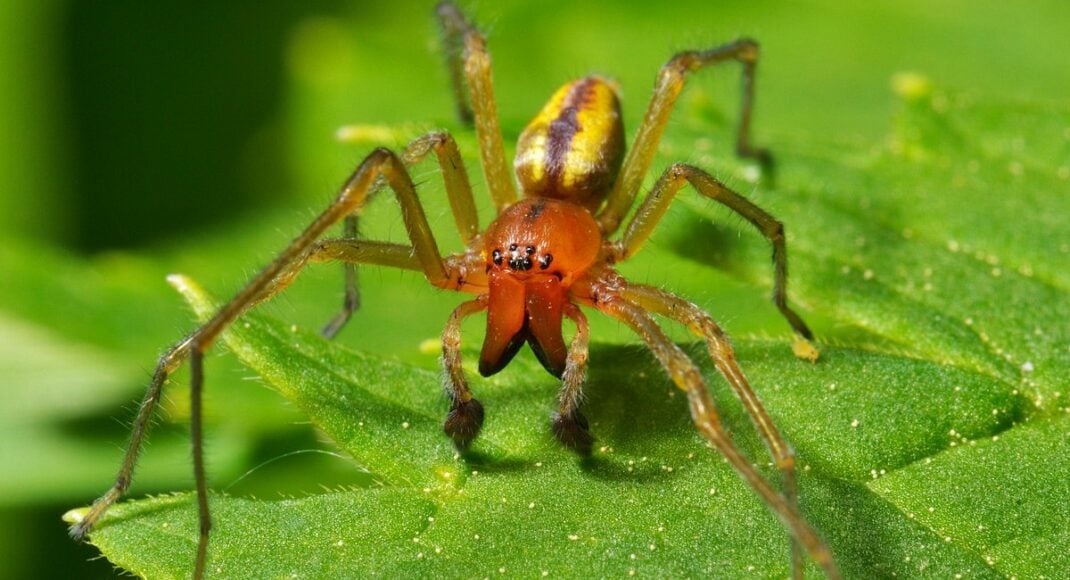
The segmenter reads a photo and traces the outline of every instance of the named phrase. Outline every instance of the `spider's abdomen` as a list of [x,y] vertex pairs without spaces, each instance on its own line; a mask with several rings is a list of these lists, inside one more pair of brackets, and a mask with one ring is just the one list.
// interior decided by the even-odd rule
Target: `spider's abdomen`
[[568,83],[558,90],[535,118],[526,127],[519,138],[517,155],[514,164],[518,179],[526,197],[540,196],[569,200],[593,209],[600,203],[614,182],[625,151],[624,133],[620,112],[619,100],[613,87],[603,78],[591,76]]

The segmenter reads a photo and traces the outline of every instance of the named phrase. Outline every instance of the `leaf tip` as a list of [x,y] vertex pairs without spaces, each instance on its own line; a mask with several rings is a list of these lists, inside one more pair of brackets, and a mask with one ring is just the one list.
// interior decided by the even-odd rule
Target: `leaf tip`
[[173,273],[167,275],[165,279],[173,288],[184,296],[188,297],[197,293],[196,290],[199,289],[194,281],[184,274]]
[[166,276],[166,280],[190,305],[198,316],[203,318],[209,316],[215,312],[217,306],[213,300],[201,286],[191,278],[182,274],[170,274]]

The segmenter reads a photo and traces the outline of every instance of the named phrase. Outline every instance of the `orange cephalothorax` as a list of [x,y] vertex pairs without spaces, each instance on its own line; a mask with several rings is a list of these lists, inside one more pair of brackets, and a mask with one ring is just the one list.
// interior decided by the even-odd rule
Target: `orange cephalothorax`
[[559,376],[563,373],[567,352],[561,333],[563,308],[568,300],[568,289],[572,282],[584,273],[596,262],[603,237],[588,210],[572,203],[548,198],[528,198],[513,205],[490,225],[483,240],[489,287],[487,329],[480,360],[480,373],[486,376],[496,373],[508,363],[526,340],[549,373]]
[[612,185],[620,166],[625,148],[619,101],[613,87],[603,79],[591,76],[571,82],[560,88],[520,135],[514,166],[525,196],[542,196],[573,201],[593,209],[600,203]]

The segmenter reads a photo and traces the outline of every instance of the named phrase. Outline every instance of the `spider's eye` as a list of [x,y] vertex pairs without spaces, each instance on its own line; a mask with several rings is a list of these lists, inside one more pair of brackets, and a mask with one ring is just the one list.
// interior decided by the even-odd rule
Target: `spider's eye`
[[518,246],[516,246],[518,245],[514,243],[509,246],[509,251],[516,251]]
[[527,246],[526,249],[526,253],[529,255],[531,255],[535,253],[535,248],[532,246]]
[[548,253],[543,256],[539,259],[540,268],[544,270],[548,268],[553,260],[553,255]]
[[492,254],[492,259],[494,264],[499,266],[503,263],[503,258],[502,253],[500,249],[495,249]]

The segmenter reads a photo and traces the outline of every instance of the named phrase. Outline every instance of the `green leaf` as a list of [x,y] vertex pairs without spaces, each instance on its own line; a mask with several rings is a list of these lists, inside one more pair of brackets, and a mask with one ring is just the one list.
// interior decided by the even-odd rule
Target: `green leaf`
[[[1070,536],[1066,386],[1070,341],[1068,284],[1070,144],[1042,133],[1045,127],[1070,127],[1068,107],[1034,103],[986,103],[968,95],[938,91],[923,83],[906,97],[891,140],[880,146],[797,138],[778,143],[778,189],[741,187],[744,166],[703,152],[704,124],[686,121],[664,147],[668,160],[699,150],[697,160],[788,224],[793,299],[821,317],[818,335],[828,339],[816,366],[793,359],[787,341],[734,333],[738,358],[773,417],[797,450],[803,514],[825,536],[846,576],[1022,577],[1059,576],[1070,564],[1062,547]],[[639,345],[594,344],[586,410],[597,438],[595,457],[583,462],[557,445],[547,429],[556,386],[530,357],[520,357],[506,372],[484,381],[471,372],[473,389],[487,408],[487,421],[470,457],[458,457],[440,430],[446,407],[437,372],[325,342],[315,335],[254,312],[224,334],[226,344],[371,475],[371,487],[346,488],[303,499],[268,501],[215,495],[209,569],[261,577],[295,573],[319,576],[488,576],[503,571],[525,575],[780,576],[787,574],[787,538],[784,529],[693,430],[684,399]],[[639,279],[651,263],[689,275],[673,278],[670,286],[710,307],[708,285],[721,279],[705,266],[719,266],[751,285],[769,286],[768,244],[749,231],[739,237],[721,207],[688,194],[628,274]],[[169,577],[189,574],[196,544],[196,511],[189,495],[136,500],[115,507],[90,538],[110,559],[135,574]],[[700,347],[689,351],[705,372],[739,445],[774,479],[764,449]],[[180,287],[203,320],[217,304],[187,280]],[[215,359],[207,360],[209,385]]]
[[[62,505],[101,493],[116,473],[135,410],[133,401],[144,392],[151,357],[176,336],[176,326],[183,315],[178,301],[160,282],[165,271],[144,259],[113,253],[89,262],[37,244],[7,239],[0,246],[0,270],[20,284],[0,284],[0,301],[4,306],[0,321],[0,374],[6,379],[0,395],[0,438],[9,442],[0,448],[0,464],[14,467],[0,479],[0,506],[53,502]],[[240,377],[233,386],[209,394],[214,410],[239,405],[252,412],[228,419],[213,431],[227,436],[210,437],[213,468],[222,477],[237,478],[249,464],[255,442],[265,431],[285,429],[294,416],[272,392],[242,387]],[[135,488],[137,492],[168,490],[190,477],[187,400],[180,386],[169,389],[160,416],[163,424],[153,429],[151,448],[140,463]]]

